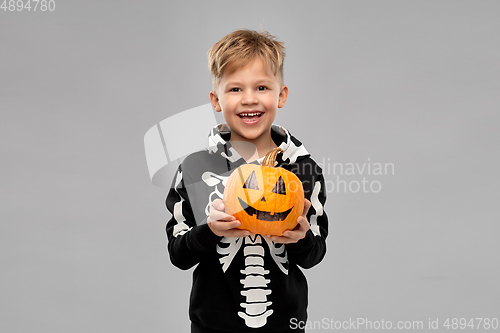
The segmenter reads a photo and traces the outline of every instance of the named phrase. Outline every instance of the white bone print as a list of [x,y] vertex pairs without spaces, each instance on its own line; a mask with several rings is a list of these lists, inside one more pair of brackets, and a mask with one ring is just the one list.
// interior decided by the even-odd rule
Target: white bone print
[[216,248],[217,251],[220,256],[219,260],[222,265],[223,272],[227,272],[226,271],[230,265],[236,254],[239,250],[243,242],[243,238],[237,238],[233,237],[231,238],[223,237],[217,245]]
[[[247,301],[239,304],[243,310],[238,312],[239,316],[244,319],[246,326],[253,328],[258,328],[264,326],[267,322],[267,318],[275,312],[269,308],[273,303],[266,298],[273,292],[267,286],[271,281],[264,276],[270,273],[264,267],[264,258],[265,252],[260,235],[254,235],[253,237],[249,236],[243,238],[229,237],[222,238],[215,248],[220,256],[219,260],[222,265],[223,273],[227,270],[231,264],[234,258],[244,243],[245,270],[239,270],[245,277],[239,281],[242,285],[241,295],[245,297]],[[222,199],[223,195],[223,190],[229,177],[221,176],[207,171],[202,176],[202,180],[210,187],[214,187],[214,191],[210,193],[209,200],[205,210],[207,215],[209,215],[210,205],[217,197]],[[288,260],[285,245],[276,243],[264,238],[268,246],[270,254],[276,264],[284,274],[288,274]]]
[[267,322],[267,318],[273,313],[272,309],[267,308],[273,303],[267,300],[267,296],[271,294],[271,290],[266,288],[271,281],[264,276],[270,272],[264,268],[264,251],[260,235],[255,235],[253,239],[249,236],[245,237],[244,255],[245,259],[245,269],[240,271],[246,278],[239,280],[243,287],[241,294],[246,297],[246,302],[239,304],[245,310],[238,312],[238,315],[245,320],[245,323],[248,327],[257,328],[264,326]]
[[287,254],[285,246],[285,244],[276,243],[266,238],[266,241],[270,250],[270,253],[273,259],[276,263],[277,265],[284,274],[288,275],[288,261]]
[[[207,216],[210,214],[210,207],[213,201],[218,198],[223,199],[223,191],[225,187],[227,180],[230,176],[223,176],[207,171],[202,174],[202,180],[210,187],[214,187],[214,191],[210,193],[208,203],[205,208],[205,212]],[[220,191],[217,186],[222,185]]]

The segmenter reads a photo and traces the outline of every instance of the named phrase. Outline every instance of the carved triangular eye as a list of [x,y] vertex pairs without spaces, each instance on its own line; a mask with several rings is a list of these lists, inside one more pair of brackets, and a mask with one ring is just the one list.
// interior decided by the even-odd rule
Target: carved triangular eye
[[274,193],[287,195],[286,194],[285,184],[282,177],[280,176],[277,181],[275,186],[272,191]]
[[255,171],[252,171],[252,172],[248,178],[247,179],[243,186],[243,188],[245,188],[259,190],[258,183],[256,176]]

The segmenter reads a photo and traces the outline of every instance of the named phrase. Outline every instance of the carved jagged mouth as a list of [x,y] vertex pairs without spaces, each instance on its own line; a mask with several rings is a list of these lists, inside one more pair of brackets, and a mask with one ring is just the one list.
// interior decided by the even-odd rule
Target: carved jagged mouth
[[246,203],[241,199],[238,197],[240,203],[242,207],[249,216],[257,215],[256,216],[257,220],[270,221],[278,221],[286,219],[286,218],[293,208],[293,207],[283,212],[276,212],[273,214],[267,211],[261,211],[256,209],[252,207]]

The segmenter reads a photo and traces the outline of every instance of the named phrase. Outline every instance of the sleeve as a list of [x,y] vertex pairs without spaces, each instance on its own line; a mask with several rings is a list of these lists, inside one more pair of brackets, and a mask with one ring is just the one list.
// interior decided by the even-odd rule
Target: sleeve
[[303,186],[310,189],[310,194],[308,198],[311,202],[311,206],[306,216],[310,224],[310,230],[308,230],[305,237],[294,244],[287,244],[286,246],[290,262],[291,261],[303,268],[310,268],[322,261],[326,253],[326,240],[328,233],[328,219],[324,210],[324,206],[326,201],[325,182],[321,172],[310,180],[303,181]]
[[166,204],[167,208],[172,215],[171,219],[167,222],[166,229],[170,259],[173,265],[181,269],[186,270],[194,266],[207,256],[214,250],[216,245],[221,238],[213,233],[207,224],[196,225],[195,219],[186,188],[181,165],[177,171],[166,199]]

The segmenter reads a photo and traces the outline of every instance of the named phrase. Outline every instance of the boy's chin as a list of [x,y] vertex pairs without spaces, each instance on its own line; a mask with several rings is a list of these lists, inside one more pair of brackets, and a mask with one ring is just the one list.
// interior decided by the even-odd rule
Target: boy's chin
[[255,131],[255,133],[252,133],[253,131],[252,132],[248,133],[250,132],[245,133],[242,135],[239,136],[244,140],[249,142],[253,142],[263,138],[267,135],[266,134],[261,132],[262,131]]

